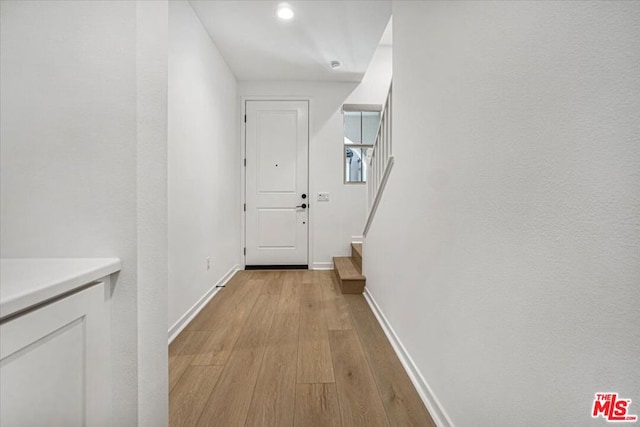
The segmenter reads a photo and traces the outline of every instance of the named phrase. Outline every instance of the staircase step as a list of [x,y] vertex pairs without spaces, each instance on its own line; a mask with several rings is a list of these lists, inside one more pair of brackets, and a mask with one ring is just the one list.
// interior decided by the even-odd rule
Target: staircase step
[[363,293],[365,284],[365,277],[359,272],[357,267],[351,257],[334,257],[334,270],[339,282],[343,294],[359,294]]
[[362,273],[362,244],[360,243],[352,243],[351,246],[351,257],[357,267],[359,272]]

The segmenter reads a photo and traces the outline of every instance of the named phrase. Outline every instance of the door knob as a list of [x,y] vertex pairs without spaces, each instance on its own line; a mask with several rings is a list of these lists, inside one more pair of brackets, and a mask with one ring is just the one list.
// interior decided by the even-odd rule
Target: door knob
[[307,208],[307,204],[305,203],[301,204],[303,205],[296,206],[296,208],[300,208],[305,209]]

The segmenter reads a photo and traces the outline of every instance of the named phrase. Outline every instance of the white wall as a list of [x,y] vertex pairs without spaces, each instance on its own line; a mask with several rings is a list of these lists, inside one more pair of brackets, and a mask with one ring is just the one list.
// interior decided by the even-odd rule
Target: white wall
[[[169,28],[169,271],[169,325],[174,333],[187,319],[189,310],[229,272],[240,264],[240,148],[237,144],[237,90],[235,78],[187,1],[171,1],[170,5]],[[211,257],[211,269],[206,269],[206,257]]]
[[[260,82],[240,81],[238,87],[239,94],[242,99],[256,99],[267,98],[272,99],[289,98],[310,99],[310,144],[309,157],[310,195],[310,234],[312,238],[310,268],[333,268],[332,256],[349,255],[351,239],[361,236],[365,220],[365,205],[366,189],[364,185],[352,184],[344,185],[343,145],[344,141],[342,107],[344,103],[384,104],[391,79],[391,46],[381,46],[375,53],[368,70],[360,84],[350,83],[306,82]],[[330,202],[317,202],[317,192],[330,192]],[[241,105],[242,113],[245,105]]]
[[384,105],[388,92],[392,77],[392,46],[388,45],[379,45],[375,51],[368,68],[361,82],[350,95],[347,100],[347,103],[362,104],[379,104]]
[[[163,42],[163,17],[165,34],[167,1],[142,2],[20,1],[1,1],[1,64],[0,68],[1,116],[1,257],[120,257],[123,268],[115,281],[112,297],[113,425],[160,425],[166,421],[166,274],[162,274],[166,260],[166,228],[161,227],[167,212],[155,210],[166,203],[163,153],[166,149],[166,106],[164,69],[152,70],[153,64],[166,63],[166,35]],[[155,409],[156,415],[146,419],[148,412],[138,412],[138,406]],[[142,254],[152,244],[155,249],[151,258]],[[158,352],[158,335],[164,339],[164,347]],[[144,393],[145,385],[154,386],[155,393]],[[150,41],[139,35],[140,30],[155,38]],[[145,297],[152,286],[156,293],[150,300]],[[142,7],[145,13],[137,13],[136,7]]]
[[137,5],[137,206],[138,328],[138,426],[162,426],[168,423],[168,359],[166,334],[168,298],[168,242],[167,157],[168,25],[169,3],[165,0],[139,0]]
[[591,420],[590,411],[595,391],[615,391],[632,400],[631,413],[640,415],[640,226],[640,78],[640,4],[633,2],[399,2],[393,2],[394,30],[394,152],[397,160],[365,246],[365,270],[368,288],[446,412],[457,426],[603,425],[604,420]]

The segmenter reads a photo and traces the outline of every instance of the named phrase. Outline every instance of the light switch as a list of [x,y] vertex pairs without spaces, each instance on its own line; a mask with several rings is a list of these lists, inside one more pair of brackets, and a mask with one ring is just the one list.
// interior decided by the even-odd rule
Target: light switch
[[329,193],[323,192],[319,192],[318,195],[317,200],[320,201],[329,201]]

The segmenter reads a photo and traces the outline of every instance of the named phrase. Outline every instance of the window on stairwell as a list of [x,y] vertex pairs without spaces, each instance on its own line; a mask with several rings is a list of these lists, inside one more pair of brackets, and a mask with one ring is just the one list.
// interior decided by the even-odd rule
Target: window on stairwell
[[380,105],[350,104],[345,104],[343,107],[344,129],[344,181],[346,184],[355,183],[365,183],[367,179],[367,174],[368,160],[375,142],[380,122],[380,112],[382,108]]

